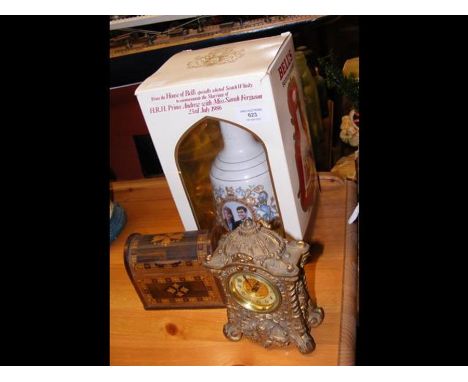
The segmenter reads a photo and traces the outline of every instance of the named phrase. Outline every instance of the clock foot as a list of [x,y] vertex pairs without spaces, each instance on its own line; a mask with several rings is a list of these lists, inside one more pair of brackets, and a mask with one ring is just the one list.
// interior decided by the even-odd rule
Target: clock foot
[[270,340],[266,340],[263,344],[264,347],[266,348],[270,348],[272,346],[273,342]]
[[310,327],[316,327],[322,323],[324,315],[324,310],[320,307],[314,307],[316,308],[309,309],[309,312],[307,321]]
[[296,344],[300,352],[304,354],[310,353],[315,350],[316,345],[312,337],[307,333],[306,333],[300,337],[295,339]]
[[242,337],[242,331],[241,331],[235,326],[230,323],[226,323],[223,328],[223,332],[226,338],[233,341],[239,341]]

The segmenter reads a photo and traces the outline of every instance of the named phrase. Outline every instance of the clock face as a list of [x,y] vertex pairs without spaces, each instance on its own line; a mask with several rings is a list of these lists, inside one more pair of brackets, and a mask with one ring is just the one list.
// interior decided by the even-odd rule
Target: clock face
[[236,301],[245,308],[257,312],[270,312],[277,308],[281,300],[281,296],[278,288],[265,278],[259,275],[245,272],[239,272],[232,275],[229,280],[229,290]]

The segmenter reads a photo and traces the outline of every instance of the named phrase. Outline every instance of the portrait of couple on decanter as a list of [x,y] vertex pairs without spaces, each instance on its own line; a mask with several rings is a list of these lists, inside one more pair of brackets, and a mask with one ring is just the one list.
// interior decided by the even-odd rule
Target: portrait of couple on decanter
[[241,204],[234,202],[226,203],[223,207],[223,222],[226,228],[231,231],[238,227],[243,222],[247,220],[252,220],[251,212],[246,207]]

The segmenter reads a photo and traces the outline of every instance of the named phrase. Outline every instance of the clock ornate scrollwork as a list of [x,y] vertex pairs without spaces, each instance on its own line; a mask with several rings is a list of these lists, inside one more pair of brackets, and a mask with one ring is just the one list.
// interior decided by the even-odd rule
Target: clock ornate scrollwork
[[302,353],[311,353],[315,348],[315,342],[310,333],[311,328],[318,326],[323,320],[324,313],[322,308],[316,306],[308,294],[303,266],[309,254],[309,245],[302,241],[287,241],[271,230],[261,224],[248,220],[241,224],[240,227],[221,238],[215,251],[207,257],[204,265],[211,270],[223,286],[227,301],[227,311],[228,321],[224,326],[223,332],[228,339],[238,341],[244,336],[266,347],[277,346],[286,346],[293,342]]

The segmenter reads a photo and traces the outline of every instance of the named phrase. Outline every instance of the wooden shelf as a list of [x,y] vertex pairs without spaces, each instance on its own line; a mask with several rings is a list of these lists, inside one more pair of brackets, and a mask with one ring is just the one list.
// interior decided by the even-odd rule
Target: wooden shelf
[[232,342],[223,337],[222,328],[227,319],[225,309],[170,310],[145,311],[126,273],[123,261],[123,249],[126,238],[132,233],[137,232],[144,234],[184,231],[165,178],[159,178],[113,183],[114,200],[125,209],[128,221],[123,231],[110,247],[110,365],[354,365],[357,297],[357,242],[356,223],[349,225],[347,219],[356,205],[356,183],[344,181],[328,173],[321,173],[321,192],[313,238],[304,238],[308,242],[317,241],[323,245],[323,252],[305,267],[309,290],[326,313],[323,323],[312,331],[317,346],[313,353],[306,355],[301,354],[294,345],[284,348],[265,349],[245,339],[238,342]]

